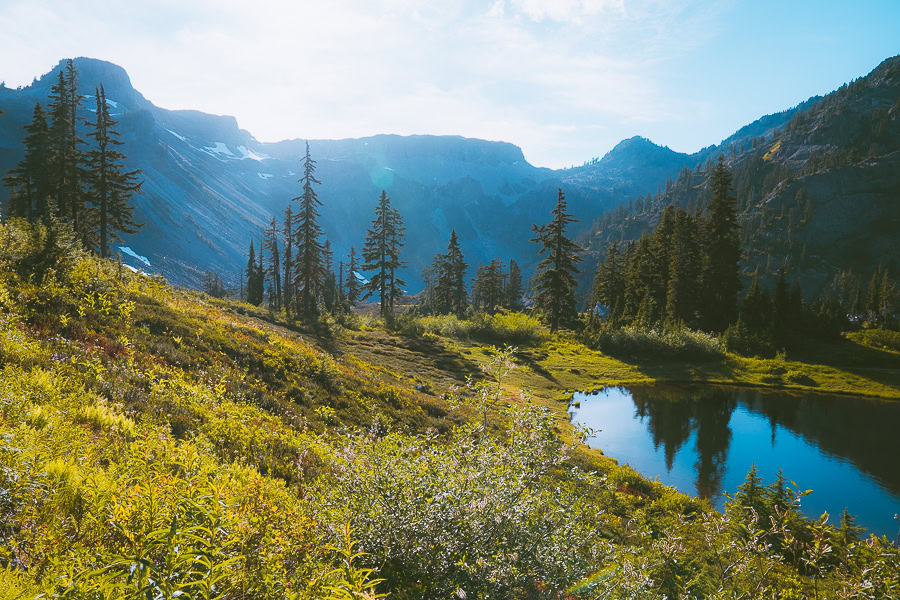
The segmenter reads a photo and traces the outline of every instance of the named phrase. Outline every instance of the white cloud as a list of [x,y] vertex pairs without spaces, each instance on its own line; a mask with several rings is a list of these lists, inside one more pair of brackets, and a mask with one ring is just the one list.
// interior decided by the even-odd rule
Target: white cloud
[[512,5],[533,20],[540,21],[546,19],[557,21],[576,21],[580,22],[583,18],[593,16],[599,13],[607,11],[624,14],[625,10],[624,0],[511,0]]
[[367,0],[296,1],[180,0],[110,4],[102,0],[6,0],[0,15],[0,75],[10,86],[26,84],[64,57],[85,55],[109,60],[125,67],[137,89],[159,106],[236,115],[241,126],[263,140],[356,137],[380,133],[455,134],[508,141],[522,146],[529,160],[541,166],[564,166],[601,154],[621,138],[643,132],[638,127],[699,110],[692,101],[670,96],[657,81],[658,65],[684,53],[704,40],[704,18],[685,13],[688,1],[640,0],[496,0],[486,5],[475,0]]

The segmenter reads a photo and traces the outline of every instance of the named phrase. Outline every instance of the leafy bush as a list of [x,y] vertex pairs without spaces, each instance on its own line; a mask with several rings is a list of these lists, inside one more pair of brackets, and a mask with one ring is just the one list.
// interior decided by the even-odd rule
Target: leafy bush
[[71,267],[74,262],[82,253],[76,240],[69,227],[63,223],[54,222],[49,225],[40,222],[30,223],[22,219],[13,219],[0,229],[0,269],[8,269],[22,279],[30,279],[36,283],[42,283],[47,274],[58,276],[65,274]]
[[689,359],[718,357],[724,353],[723,343],[715,336],[685,328],[659,329],[645,329],[633,326],[619,327],[605,325],[584,334],[584,341],[587,346],[613,356],[623,356],[631,358],[642,358],[650,356],[665,357],[679,357]]
[[471,319],[463,320],[454,315],[426,316],[402,315],[395,319],[395,328],[401,333],[410,337],[420,337],[428,334],[457,339],[486,341],[494,343],[527,344],[539,343],[549,338],[549,332],[536,318],[520,313],[503,311],[493,315],[485,313],[477,313]]
[[561,471],[569,452],[554,431],[554,416],[547,410],[525,402],[511,403],[502,399],[502,375],[509,372],[512,349],[499,353],[494,361],[499,377],[470,389],[468,400],[478,412],[503,403],[510,422],[503,440],[490,436],[482,419],[453,429],[448,439],[441,440],[434,434],[411,436],[394,433],[381,437],[362,433],[352,436],[341,446],[330,476],[319,481],[321,522],[351,522],[361,549],[369,554],[396,597],[410,599],[555,597],[568,583],[584,575],[604,554],[607,547],[592,536],[605,517],[589,499],[590,491],[603,485],[599,477],[578,471]]
[[862,344],[876,348],[888,350],[895,352],[900,352],[900,331],[884,329],[864,329],[849,334],[850,339]]

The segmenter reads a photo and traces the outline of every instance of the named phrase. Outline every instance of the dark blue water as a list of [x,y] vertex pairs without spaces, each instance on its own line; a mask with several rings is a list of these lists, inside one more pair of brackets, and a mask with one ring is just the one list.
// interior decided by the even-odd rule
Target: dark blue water
[[815,490],[802,500],[802,511],[813,519],[828,510],[835,525],[846,506],[870,532],[896,539],[899,527],[893,516],[900,511],[900,401],[883,401],[860,398],[820,395],[797,395],[708,386],[643,386],[626,388],[608,388],[597,394],[576,393],[569,410],[572,420],[600,430],[588,443],[644,474],[687,493],[704,497],[721,509],[726,491],[733,494],[755,462],[765,483],[773,481],[779,469],[802,488]]

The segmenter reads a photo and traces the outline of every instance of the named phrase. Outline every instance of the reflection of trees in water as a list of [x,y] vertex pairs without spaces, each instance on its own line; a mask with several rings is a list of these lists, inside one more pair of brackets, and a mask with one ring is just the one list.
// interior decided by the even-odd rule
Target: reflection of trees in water
[[863,471],[873,476],[896,494],[900,492],[900,469],[896,458],[900,455],[900,437],[897,432],[900,425],[900,402],[824,395],[806,395],[802,396],[744,391],[739,396],[740,404],[753,413],[765,416],[773,427],[772,442],[774,446],[774,428],[779,425],[793,431],[828,454],[847,460]]
[[696,447],[698,458],[695,468],[697,475],[696,489],[701,497],[710,498],[721,493],[721,483],[724,475],[731,438],[730,419],[737,403],[731,392],[721,389],[711,388],[690,390],[660,386],[653,388],[635,388],[632,395],[637,415],[648,419],[648,428],[653,438],[655,447],[663,446],[667,469],[671,470],[675,456],[694,430],[697,432]]
[[648,395],[636,391],[633,396],[637,414],[642,418],[648,417],[648,427],[653,439],[654,446],[657,450],[662,444],[664,453],[667,471],[671,471],[675,455],[690,436],[692,429],[691,421],[694,413],[694,403],[690,398],[684,395],[663,401],[658,401],[655,397],[651,399]]
[[895,493],[900,492],[900,472],[896,461],[900,451],[900,437],[897,430],[900,423],[900,402],[886,402],[848,397],[797,395],[710,387],[694,388],[670,386],[657,386],[632,389],[632,396],[637,416],[645,419],[656,449],[662,444],[667,469],[671,470],[675,456],[692,434],[696,430],[697,472],[697,492],[701,497],[708,498],[721,494],[721,486],[731,442],[730,419],[738,404],[749,411],[767,419],[771,428],[771,445],[776,443],[776,432],[779,426],[801,435],[827,453],[848,460],[862,470],[874,476]]
[[698,455],[698,460],[696,464],[698,494],[703,498],[710,498],[720,494],[722,481],[725,471],[728,451],[731,441],[730,418],[737,404],[733,396],[720,390],[715,390],[710,394],[705,394],[695,400],[695,427],[697,431],[696,443]]

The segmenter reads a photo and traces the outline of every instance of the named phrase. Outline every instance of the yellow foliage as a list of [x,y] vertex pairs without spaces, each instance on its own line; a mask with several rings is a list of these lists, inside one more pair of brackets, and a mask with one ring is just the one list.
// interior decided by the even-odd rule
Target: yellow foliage
[[776,153],[780,150],[781,144],[781,140],[779,140],[764,154],[763,159],[766,160],[771,160]]

